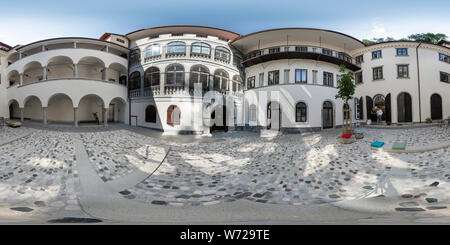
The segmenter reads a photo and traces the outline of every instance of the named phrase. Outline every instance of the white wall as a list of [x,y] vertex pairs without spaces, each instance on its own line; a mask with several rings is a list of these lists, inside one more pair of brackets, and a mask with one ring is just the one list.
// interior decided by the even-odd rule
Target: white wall
[[[343,101],[335,99],[337,82],[336,75],[341,74],[337,65],[331,64],[324,62],[301,59],[291,59],[289,60],[279,60],[267,62],[252,66],[246,69],[246,78],[255,76],[256,89],[250,89],[245,92],[245,123],[255,127],[248,120],[249,116],[248,111],[250,105],[254,104],[258,105],[257,110],[258,126],[267,126],[267,104],[270,100],[270,96],[279,98],[282,115],[281,121],[282,123],[281,127],[294,128],[299,128],[322,127],[322,110],[323,102],[327,100],[333,102],[335,113],[334,125],[342,125],[342,113]],[[295,105],[299,102],[304,102],[307,106],[307,122],[295,122]],[[299,83],[295,84],[295,69],[308,69],[307,84]],[[267,86],[268,82],[268,71],[280,70],[280,85]],[[323,71],[334,73],[334,87],[323,86]],[[317,84],[312,84],[312,70],[317,70]],[[284,77],[284,70],[290,69],[289,76],[289,81],[285,84]],[[259,84],[259,73],[264,73],[264,82],[262,88]],[[350,101],[351,109],[354,102]]]
[[[416,50],[418,43],[404,42],[390,43],[370,46],[360,51],[364,56],[364,61],[361,65],[363,74],[363,84],[357,85],[355,96],[364,98],[364,120],[367,120],[366,100],[365,96],[372,97],[377,94],[381,94],[385,96],[391,92],[392,123],[398,123],[397,101],[397,97],[400,93],[405,92],[409,93],[412,98],[412,110],[413,122],[420,122],[419,109],[419,97]],[[420,91],[421,93],[421,119],[423,123],[427,117],[431,117],[430,104],[430,98],[433,93],[441,94],[443,107],[443,118],[450,116],[450,84],[446,83],[440,82],[439,71],[450,73],[450,64],[440,61],[438,56],[440,52],[444,53],[449,51],[434,45],[423,44],[419,49]],[[409,78],[397,78],[397,64],[409,64]],[[383,66],[383,80],[373,80],[372,67]],[[396,56],[396,48],[408,48],[408,56]],[[382,49],[382,58],[376,59],[372,59],[372,51]]]

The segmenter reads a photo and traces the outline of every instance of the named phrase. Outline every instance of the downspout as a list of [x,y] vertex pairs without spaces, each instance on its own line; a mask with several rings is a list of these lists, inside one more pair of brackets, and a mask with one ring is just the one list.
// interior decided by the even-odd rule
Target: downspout
[[419,123],[423,122],[422,121],[421,116],[421,98],[420,81],[420,75],[419,62],[418,49],[421,45],[423,43],[419,43],[419,44],[416,48],[416,54],[417,68],[418,84],[418,92],[419,108]]

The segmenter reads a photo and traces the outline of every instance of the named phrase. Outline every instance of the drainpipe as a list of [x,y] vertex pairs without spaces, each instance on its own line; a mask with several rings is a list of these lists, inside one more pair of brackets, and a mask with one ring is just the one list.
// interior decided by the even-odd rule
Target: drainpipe
[[416,54],[417,68],[418,84],[418,92],[419,108],[419,123],[423,122],[422,121],[421,116],[421,98],[420,81],[420,75],[419,62],[418,49],[421,45],[423,43],[419,43],[419,44],[416,48]]

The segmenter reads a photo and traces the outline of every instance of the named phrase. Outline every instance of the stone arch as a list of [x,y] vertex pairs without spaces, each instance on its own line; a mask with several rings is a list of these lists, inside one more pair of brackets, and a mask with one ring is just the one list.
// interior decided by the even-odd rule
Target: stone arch
[[66,123],[74,121],[74,109],[73,99],[68,95],[64,93],[55,93],[48,98],[47,103],[47,120],[54,122],[62,122]]
[[115,62],[114,62],[110,64],[106,70],[106,80],[112,82],[118,82],[122,84],[120,79],[121,79],[122,76],[127,74],[127,68],[123,65],[119,63]]
[[8,102],[9,115],[9,119],[20,119],[21,117],[21,112],[20,108],[23,108],[23,105],[21,106],[18,100],[14,99],[10,99]]
[[[78,101],[77,106],[77,118],[78,122],[83,123],[97,123],[96,118],[98,118],[98,123],[103,122],[104,120],[104,109],[107,108],[104,101],[105,101],[101,96],[94,94],[88,94],[86,95],[85,95]],[[96,117],[93,115],[96,114]]]
[[13,86],[20,83],[20,76],[18,71],[16,70],[12,70],[8,73],[7,78],[8,82],[8,86]]
[[123,123],[125,122],[125,118],[126,106],[127,105],[126,100],[120,97],[115,97],[110,100],[108,104],[107,117],[108,122],[119,122]]
[[74,64],[73,59],[67,56],[57,55],[59,56],[54,56],[48,59],[45,64],[46,70],[46,79],[50,80],[53,79],[57,79],[70,78],[74,77]]
[[97,57],[91,56],[86,56],[81,58],[80,58],[77,63],[77,69],[78,77],[81,78],[97,80],[106,80],[106,69],[105,62],[101,59]]
[[40,62],[36,61],[32,61],[23,66],[22,70],[23,78],[22,85],[24,85],[39,81],[44,80],[43,68]]
[[34,95],[28,95],[24,100],[23,105],[24,103],[23,111],[23,115],[24,119],[34,121],[41,121],[44,119],[43,110],[42,108],[44,107],[42,101],[38,96]]

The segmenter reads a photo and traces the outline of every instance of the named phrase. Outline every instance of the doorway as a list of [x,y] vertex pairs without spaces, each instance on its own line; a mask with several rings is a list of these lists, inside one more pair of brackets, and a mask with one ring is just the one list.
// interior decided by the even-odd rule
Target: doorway
[[327,101],[326,100],[323,104],[323,110],[322,108],[323,114],[323,123],[322,121],[323,127],[324,129],[329,128],[333,128],[334,123],[333,118],[333,106],[331,102]]

